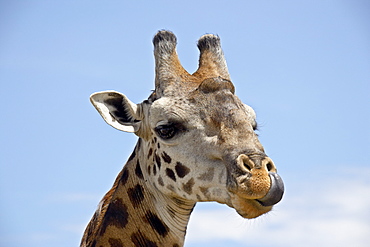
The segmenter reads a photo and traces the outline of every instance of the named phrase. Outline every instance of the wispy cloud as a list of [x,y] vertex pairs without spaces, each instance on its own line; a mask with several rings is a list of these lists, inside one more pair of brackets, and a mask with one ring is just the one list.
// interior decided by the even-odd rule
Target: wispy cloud
[[194,211],[188,228],[187,241],[187,247],[195,246],[199,243],[210,245],[222,241],[231,241],[240,246],[335,246],[367,246],[370,241],[370,182],[368,178],[370,170],[361,168],[352,170],[357,172],[346,171],[333,177],[321,178],[305,181],[293,185],[297,188],[293,194],[288,189],[283,201],[276,206],[275,210],[267,215],[252,221],[242,219],[235,211],[224,206],[219,206],[206,210],[207,206],[199,205],[200,207]]

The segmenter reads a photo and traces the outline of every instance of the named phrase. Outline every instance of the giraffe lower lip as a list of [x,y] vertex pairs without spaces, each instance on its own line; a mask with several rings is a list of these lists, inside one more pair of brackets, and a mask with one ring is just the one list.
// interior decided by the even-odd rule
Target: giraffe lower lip
[[284,184],[280,176],[276,173],[271,173],[270,171],[269,175],[271,180],[271,185],[270,189],[266,195],[265,197],[256,200],[259,204],[266,207],[275,205],[276,204],[282,199],[284,191]]

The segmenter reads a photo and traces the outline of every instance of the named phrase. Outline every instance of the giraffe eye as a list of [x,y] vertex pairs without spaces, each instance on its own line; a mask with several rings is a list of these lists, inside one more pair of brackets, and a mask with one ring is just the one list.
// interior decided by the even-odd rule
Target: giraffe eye
[[159,137],[161,137],[163,139],[169,139],[173,137],[176,134],[177,130],[173,124],[168,124],[170,125],[161,125],[156,127],[155,130]]
[[254,119],[253,125],[252,126],[254,131],[258,130],[258,124]]
[[171,122],[166,124],[160,125],[154,128],[155,131],[158,136],[164,140],[168,140],[172,138],[176,135],[178,134],[186,131],[186,127],[181,123],[177,122]]

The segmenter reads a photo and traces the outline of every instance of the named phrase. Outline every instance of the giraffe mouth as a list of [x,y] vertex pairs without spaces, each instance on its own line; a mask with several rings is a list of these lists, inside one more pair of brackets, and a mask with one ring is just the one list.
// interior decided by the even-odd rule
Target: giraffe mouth
[[270,172],[269,175],[271,182],[270,189],[264,197],[257,199],[249,199],[244,197],[237,194],[231,194],[231,204],[230,206],[234,208],[242,217],[252,219],[250,218],[255,218],[270,211],[272,208],[272,206],[276,204],[282,199],[284,191],[284,185],[282,180],[280,176],[276,173]]

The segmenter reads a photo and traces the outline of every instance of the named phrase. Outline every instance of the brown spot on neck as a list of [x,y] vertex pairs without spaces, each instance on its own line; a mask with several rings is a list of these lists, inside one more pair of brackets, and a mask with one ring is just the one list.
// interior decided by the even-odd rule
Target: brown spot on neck
[[140,165],[139,160],[137,160],[135,171],[135,175],[136,174],[138,178],[142,179],[144,178],[143,175]]
[[139,231],[132,234],[130,238],[132,242],[133,242],[136,247],[158,247],[158,245],[154,242],[150,240],[139,230]]
[[145,216],[145,218],[150,225],[157,233],[163,237],[164,237],[168,234],[169,230],[168,226],[155,214],[150,211],[149,210]]
[[129,188],[127,192],[131,202],[134,207],[135,208],[136,208],[141,204],[144,199],[144,194],[143,187],[139,184],[138,184],[133,188]]
[[124,247],[123,243],[122,243],[121,239],[113,238],[109,238],[108,243],[109,241],[110,247]]
[[108,226],[114,226],[118,228],[123,228],[127,225],[129,217],[128,210],[127,212],[127,207],[124,203],[121,198],[117,198],[110,202],[110,203],[105,214],[105,216],[102,223],[102,227],[100,233],[100,235],[104,235],[106,231]]

